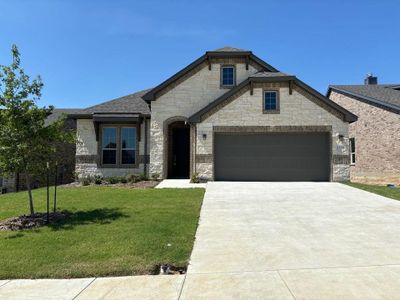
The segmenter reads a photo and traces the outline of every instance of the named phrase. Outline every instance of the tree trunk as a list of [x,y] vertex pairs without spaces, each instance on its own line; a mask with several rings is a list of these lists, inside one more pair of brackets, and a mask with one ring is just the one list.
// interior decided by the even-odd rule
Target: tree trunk
[[33,200],[31,188],[30,178],[29,174],[26,173],[25,175],[26,177],[26,184],[28,192],[29,198],[30,215],[32,216],[34,215],[34,211]]

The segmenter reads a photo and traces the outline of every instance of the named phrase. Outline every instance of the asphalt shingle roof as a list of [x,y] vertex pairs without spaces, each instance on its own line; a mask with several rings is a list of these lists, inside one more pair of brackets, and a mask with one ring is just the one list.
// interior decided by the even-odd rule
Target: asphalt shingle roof
[[68,115],[73,114],[80,114],[85,110],[81,109],[73,109],[58,108],[60,109],[55,108],[52,113],[52,114],[47,117],[45,121],[46,126],[51,124],[57,120],[64,114]]
[[400,110],[400,91],[396,89],[400,84],[383,85],[379,84],[380,85],[330,85],[329,88],[336,90],[342,91],[343,92],[347,92],[358,96],[367,100],[374,101],[374,100],[384,105],[386,104],[389,107],[393,107]]
[[217,50],[213,50],[213,51],[218,52],[245,52],[249,50],[246,50],[242,49],[229,46],[224,46],[224,47],[216,49]]
[[150,110],[148,105],[142,98],[143,95],[147,93],[151,89],[147,89],[125,96],[121,97],[108,101],[102,103],[91,107],[89,107],[83,110],[83,113],[89,114],[92,113],[131,113],[146,114],[150,114]]
[[270,72],[260,71],[262,72],[258,72],[248,77],[257,78],[255,77],[259,78],[264,77],[266,78],[271,77],[280,77],[293,76],[282,72]]

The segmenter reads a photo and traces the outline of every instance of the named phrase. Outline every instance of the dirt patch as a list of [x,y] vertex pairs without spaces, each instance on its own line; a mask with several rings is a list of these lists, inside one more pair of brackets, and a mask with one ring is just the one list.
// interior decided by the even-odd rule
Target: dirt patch
[[68,217],[68,214],[64,212],[58,212],[54,213],[49,213],[49,223],[47,223],[47,213],[37,213],[31,216],[24,215],[16,217],[10,218],[0,222],[0,231],[16,231],[20,230],[37,228],[45,225],[58,222]]
[[151,271],[151,275],[170,275],[185,274],[187,270],[187,268],[185,267],[180,267],[169,264],[163,264],[159,265],[155,265],[153,270]]

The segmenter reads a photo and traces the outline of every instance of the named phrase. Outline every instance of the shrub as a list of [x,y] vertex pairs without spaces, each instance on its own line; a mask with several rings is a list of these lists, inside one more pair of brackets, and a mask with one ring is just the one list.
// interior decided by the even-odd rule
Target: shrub
[[200,183],[200,179],[197,172],[196,172],[192,174],[191,178],[191,182],[194,183]]
[[110,184],[115,184],[120,182],[121,180],[121,178],[117,176],[110,176],[112,177],[107,177],[105,180]]
[[139,181],[141,179],[139,178],[140,176],[136,174],[130,174],[126,177],[127,181],[128,181],[132,183],[135,183]]
[[79,179],[80,183],[84,186],[87,186],[91,184],[92,182],[92,178],[89,176],[86,176],[82,177]]
[[157,181],[159,180],[160,176],[160,174],[158,173],[153,173],[151,176],[152,180]]
[[121,177],[120,180],[120,182],[125,184],[126,182],[127,184],[127,180],[128,181],[126,177]]
[[97,186],[98,185],[102,184],[103,178],[101,176],[97,175],[94,177],[94,182]]
[[148,176],[145,174],[140,174],[139,176],[139,180],[142,181],[147,181],[148,180]]

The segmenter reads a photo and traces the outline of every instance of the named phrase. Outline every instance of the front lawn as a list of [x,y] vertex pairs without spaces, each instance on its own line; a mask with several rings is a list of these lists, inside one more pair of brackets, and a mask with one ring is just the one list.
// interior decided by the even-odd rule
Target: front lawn
[[390,198],[397,199],[395,200],[400,200],[400,188],[391,188],[384,186],[371,185],[358,183],[346,183],[350,186],[364,190],[377,194]]
[[[204,189],[132,189],[108,187],[77,187],[75,188],[58,188],[58,209],[70,211],[70,217],[60,223],[31,230],[18,231],[0,231],[0,279],[13,278],[58,278],[150,274],[158,264],[169,263],[178,266],[186,266],[192,249],[202,201],[204,193]],[[0,195],[0,220],[27,213],[28,209],[27,192]],[[34,190],[35,211],[45,211],[46,189]]]

